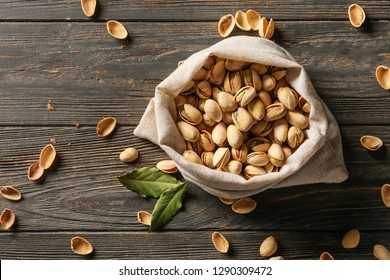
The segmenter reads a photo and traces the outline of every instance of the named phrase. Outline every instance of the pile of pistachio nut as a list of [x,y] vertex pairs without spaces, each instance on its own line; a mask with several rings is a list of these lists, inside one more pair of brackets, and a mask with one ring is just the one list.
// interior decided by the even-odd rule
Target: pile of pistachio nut
[[221,58],[212,55],[203,66],[175,99],[178,117],[177,122],[177,128],[186,142],[187,149],[182,156],[191,162],[204,165],[210,168],[241,175],[247,179],[260,175],[279,171],[288,158],[305,140],[305,130],[309,125],[310,104],[291,87],[284,78],[288,70],[278,67]]

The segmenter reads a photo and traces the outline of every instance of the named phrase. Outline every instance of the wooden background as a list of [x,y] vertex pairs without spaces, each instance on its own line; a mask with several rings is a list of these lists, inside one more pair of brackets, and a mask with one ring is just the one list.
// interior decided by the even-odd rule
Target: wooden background
[[[390,66],[390,1],[357,1],[366,11],[367,21],[362,28],[354,29],[348,21],[347,9],[351,1],[328,0],[324,1],[257,1],[99,0],[97,16],[89,20],[82,12],[79,0],[0,0],[0,186],[11,185],[23,192],[23,200],[16,203],[0,198],[0,209],[11,208],[17,215],[17,224],[10,231],[0,231],[0,259],[83,259],[70,250],[70,239],[78,234],[91,241],[95,249],[92,259],[260,259],[259,243],[271,234],[279,240],[278,254],[287,259],[317,259],[323,251],[328,251],[337,259],[373,259],[372,250],[374,244],[382,244],[390,248],[390,210],[381,202],[380,187],[390,181],[389,155],[390,135],[390,94],[380,87],[375,78],[375,68],[382,64]],[[132,134],[154,92],[155,86],[175,69],[178,61],[221,40],[217,30],[218,19],[225,14],[253,8],[268,18],[274,18],[276,29],[273,40],[285,48],[305,67],[318,93],[336,117],[342,133],[345,161],[351,177],[343,183],[306,185],[267,191],[253,197],[258,203],[257,209],[249,215],[239,215],[196,186],[190,185],[183,210],[159,232],[147,234],[147,228],[137,222],[136,212],[140,210],[152,211],[155,200],[143,199],[121,186],[116,177],[133,168],[155,165],[157,161],[168,158],[160,148]],[[38,184],[27,179],[27,167],[37,160],[41,149],[53,137],[57,139],[58,165]],[[119,19],[130,31],[130,39],[123,43],[108,36],[105,25],[107,19]],[[112,138],[101,139],[95,133],[96,123],[105,116],[116,117],[120,125]],[[362,149],[358,139],[365,134],[372,134],[384,139],[384,149],[374,153]],[[358,248],[350,250],[342,249],[341,242],[342,235],[353,227],[361,231],[361,242]],[[212,231],[221,231],[230,242],[231,252],[225,255],[217,252],[210,241]],[[117,157],[125,147],[138,147],[141,156],[136,164],[123,164]],[[256,32],[235,31],[232,35],[242,34],[257,36]],[[50,99],[56,111],[48,111],[45,106]]]

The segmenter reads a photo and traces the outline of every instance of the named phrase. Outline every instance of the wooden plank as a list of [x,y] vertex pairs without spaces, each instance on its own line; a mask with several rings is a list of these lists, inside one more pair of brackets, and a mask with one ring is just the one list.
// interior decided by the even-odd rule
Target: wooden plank
[[[230,13],[234,14],[238,10],[255,9],[268,18],[295,20],[312,20],[316,19],[339,20],[348,20],[348,16],[347,12],[350,1],[331,0],[323,1],[310,0],[308,1],[290,1],[274,0],[263,2],[253,0],[245,1],[245,5],[241,1],[235,0],[231,1],[227,0],[221,1],[214,0],[204,1],[181,1],[173,0],[165,1],[151,0],[147,1],[137,0],[130,1],[118,0],[116,1],[98,0],[98,12],[95,18],[100,20],[113,18],[140,21],[201,21],[210,20],[217,21],[222,15]],[[0,20],[87,20],[88,18],[82,13],[79,1],[51,0],[53,1],[30,1],[16,0],[3,3],[0,15]],[[377,1],[367,1],[357,1],[365,10],[368,19],[389,19],[390,9],[387,0]]]
[[[131,38],[129,42],[119,42],[113,39],[107,34],[103,23],[0,23],[0,76],[2,80],[0,87],[0,125],[55,125],[72,126],[76,123],[92,125],[100,118],[106,115],[114,115],[124,124],[136,126],[156,86],[175,69],[178,61],[220,40],[214,23],[198,23],[194,30],[192,23],[125,23],[130,30]],[[372,32],[356,30],[348,23],[334,22],[277,22],[278,31],[275,40],[290,52],[306,69],[320,95],[341,124],[390,124],[389,94],[378,86],[374,73],[376,66],[387,62],[386,58],[377,55],[390,52],[387,45],[390,35],[390,22],[372,22]],[[46,106],[47,100],[52,100],[57,112],[47,112]]]
[[[40,127],[24,128],[7,127],[2,128],[0,142],[0,186],[11,185],[19,189],[25,197],[19,204],[0,199],[0,209],[11,206],[18,218],[17,231],[94,230],[146,230],[136,219],[136,212],[140,210],[152,211],[155,203],[154,199],[143,199],[127,190],[117,181],[116,177],[134,168],[155,165],[157,161],[168,158],[164,152],[154,145],[132,135],[133,127],[120,126],[112,138],[102,139],[96,135],[94,127],[68,128]],[[254,197],[258,203],[257,210],[248,215],[237,215],[215,197],[211,196],[194,185],[190,185],[184,208],[166,227],[167,230],[209,230],[214,228],[234,230],[343,230],[350,226],[368,230],[385,230],[390,228],[390,216],[380,197],[380,187],[390,181],[389,154],[384,150],[371,154],[361,147],[358,139],[364,133],[370,133],[383,138],[385,146],[390,145],[390,137],[387,131],[381,127],[342,127],[344,152],[350,177],[346,182],[339,184],[321,184],[293,187],[275,190],[269,190]],[[38,159],[40,149],[49,142],[50,137],[55,137],[57,141],[58,162],[54,169],[48,172],[43,181],[38,183],[30,182],[26,175],[28,166]],[[137,147],[140,152],[140,159],[134,164],[124,164],[117,159],[119,154],[125,147]]]
[[[336,232],[287,231],[231,231],[221,230],[230,243],[230,249],[228,254],[221,254],[215,250],[211,240],[212,231],[172,232],[153,233],[139,232],[85,232],[63,233],[2,233],[2,242],[0,242],[0,259],[7,259],[222,259],[226,260],[233,259],[247,259],[260,260],[264,258],[259,255],[259,246],[266,237],[273,235],[278,241],[278,249],[275,255],[280,255],[289,260],[295,259],[300,260],[307,259],[317,260],[322,252],[329,251],[336,260],[354,259],[373,260],[372,250],[375,244],[382,244],[389,248],[390,244],[388,239],[389,231],[377,232],[361,231],[361,240],[359,246],[354,249],[345,249],[340,245],[344,231]],[[80,235],[88,239],[94,245],[94,253],[90,256],[84,257],[76,255],[70,250],[70,239],[75,235]]]

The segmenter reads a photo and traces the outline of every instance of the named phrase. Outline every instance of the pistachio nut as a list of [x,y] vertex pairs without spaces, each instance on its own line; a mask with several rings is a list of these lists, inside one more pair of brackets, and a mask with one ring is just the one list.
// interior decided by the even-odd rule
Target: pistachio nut
[[91,243],[87,240],[84,238],[78,236],[71,238],[71,248],[74,253],[81,255],[87,255],[92,253],[93,251],[93,247]]
[[286,87],[280,87],[278,91],[277,96],[280,102],[289,110],[294,110],[297,105],[298,101],[297,94],[292,88]]
[[299,97],[298,101],[298,105],[301,109],[302,111],[306,113],[310,113],[311,109],[311,104],[308,102],[301,96],[302,97]]
[[139,154],[137,149],[135,148],[127,148],[121,152],[119,156],[119,158],[122,162],[129,163],[134,161],[138,158]]
[[248,145],[251,151],[252,150],[254,152],[267,152],[269,149],[271,145],[271,144],[270,140],[265,137],[254,137],[248,141]]
[[234,160],[237,160],[241,162],[242,163],[246,162],[247,157],[248,153],[248,149],[246,145],[243,145],[237,149],[233,148],[231,150],[231,155]]
[[268,236],[261,244],[259,250],[261,256],[266,257],[270,257],[273,255],[274,255],[278,248],[278,244],[276,239],[272,236]]
[[235,94],[234,99],[241,107],[243,107],[247,106],[250,102],[252,100],[256,97],[256,91],[254,87],[250,86],[244,86]]
[[288,131],[287,140],[288,145],[293,149],[294,149],[300,146],[303,142],[305,137],[303,132],[300,128],[293,126],[291,126]]
[[285,145],[284,146],[283,144],[282,149],[286,160],[288,158],[292,155],[292,151],[290,147]]
[[207,129],[207,127],[212,127],[216,125],[217,123],[216,121],[210,118],[207,114],[203,114],[203,122],[206,126],[206,131]]
[[200,134],[199,138],[199,142],[202,147],[205,151],[214,151],[215,149],[215,143],[213,142],[211,133],[206,130],[203,130]]
[[224,171],[235,174],[240,174],[242,170],[242,163],[240,161],[236,160],[230,160],[223,168]]
[[123,24],[115,20],[110,20],[106,22],[106,27],[109,34],[113,37],[117,39],[122,40],[126,39],[128,37],[128,33],[127,29],[123,26]]
[[195,127],[183,121],[179,121],[176,125],[180,133],[184,139],[185,140],[191,142],[195,142],[199,140],[199,130]]
[[116,119],[112,117],[106,117],[99,121],[96,127],[96,131],[99,136],[101,137],[105,137],[111,134],[114,130],[116,126]]
[[214,86],[212,89],[212,99],[213,99],[218,102],[219,94],[224,91],[224,88],[220,86]]
[[266,107],[266,113],[264,117],[264,120],[267,121],[272,121],[277,120],[283,118],[286,114],[288,110],[287,109],[282,103],[278,102],[276,102]]
[[285,116],[286,119],[290,125],[295,126],[301,129],[303,129],[307,128],[309,124],[307,118],[302,114],[297,111],[288,111]]
[[177,109],[179,109],[183,108],[183,107],[186,102],[186,97],[182,95],[178,95],[178,96],[174,98],[175,104]]
[[319,260],[334,260],[334,257],[328,252],[323,252],[320,256]]
[[276,81],[274,77],[268,74],[263,74],[261,78],[262,85],[262,89],[266,91],[270,91],[274,89],[276,85]]
[[185,95],[183,96],[190,94],[192,94],[196,92],[197,87],[196,83],[192,80],[190,81],[185,85],[181,91],[180,95]]
[[215,144],[219,146],[223,146],[226,145],[227,141],[227,127],[225,123],[221,122],[220,122],[213,128],[212,135],[212,140]]
[[246,163],[250,165],[257,166],[265,166],[269,161],[269,159],[266,153],[264,152],[252,152],[247,155],[247,158]]
[[225,64],[226,70],[231,71],[235,71],[240,70],[247,66],[248,64],[247,62],[236,60],[230,59],[226,59]]
[[271,132],[273,128],[273,122],[269,122],[264,120],[261,120],[252,126],[251,130],[250,130],[253,135],[258,136],[266,136],[271,133]]
[[7,208],[5,208],[2,212],[0,218],[1,226],[3,230],[7,230],[12,227],[15,222],[16,218],[16,217],[14,213],[11,209]]
[[152,214],[146,211],[140,210],[142,211],[137,212],[137,220],[142,224],[147,225],[145,226],[149,226],[151,225],[152,215]]
[[384,184],[381,189],[381,195],[383,202],[384,203],[386,207],[390,207],[390,184]]
[[273,130],[274,132],[274,138],[276,142],[280,144],[286,141],[287,139],[288,132],[289,126],[287,121],[285,118],[281,118],[281,119],[275,121]]
[[235,102],[234,97],[234,96],[226,92],[222,91],[220,91],[217,98],[217,101],[221,109],[225,112],[231,112],[237,109],[239,105]]
[[230,146],[236,149],[239,149],[242,144],[244,140],[243,134],[242,133],[238,128],[238,127],[233,124],[234,125],[229,125],[227,128],[227,141]]
[[230,34],[233,30],[235,25],[235,21],[233,15],[229,14],[227,15],[223,15],[225,16],[221,17],[218,23],[218,31],[220,35],[220,36],[225,37],[229,36]]
[[231,155],[230,152],[229,148],[225,147],[219,147],[215,152],[214,154],[213,163],[214,166],[219,169],[223,169],[223,168],[230,160]]
[[273,90],[273,94],[276,96],[277,96],[278,90],[282,87],[290,87],[290,86],[284,78],[281,79],[277,81],[275,86]]
[[208,81],[204,80],[200,82],[197,85],[196,93],[199,98],[203,99],[207,99],[211,97],[212,93],[212,89],[211,85]]
[[367,149],[371,151],[375,151],[382,147],[383,145],[383,141],[379,138],[375,136],[369,135],[365,135],[360,138],[361,145]]
[[210,76],[209,78],[212,83],[217,85],[221,85],[224,81],[226,71],[225,67],[225,63],[222,59],[221,61],[218,61],[210,70]]
[[222,121],[227,125],[229,125],[234,124],[232,116],[232,113],[231,112],[227,112],[223,111],[222,114]]
[[227,253],[229,249],[229,243],[227,240],[221,233],[217,232],[213,232],[212,235],[212,241],[216,250],[222,253]]
[[218,197],[220,201],[226,205],[231,205],[237,200],[235,199],[230,199],[222,197]]
[[270,162],[269,162],[264,166],[263,167],[267,174],[272,173],[276,167]]
[[12,201],[17,201],[21,200],[22,196],[20,192],[15,188],[11,186],[4,186],[0,191],[0,193],[3,197]]
[[[207,69],[205,70],[210,70],[215,63],[215,57],[211,56],[209,56],[206,60],[203,66],[203,68]],[[234,19],[233,18],[233,23],[234,23]],[[234,28],[234,24],[233,25]]]
[[382,65],[381,65],[376,68],[376,78],[378,82],[383,89],[388,90],[390,89],[390,68]]
[[97,4],[97,1],[95,0],[81,0],[81,5],[83,13],[88,17],[92,17],[95,13]]
[[250,179],[256,176],[263,175],[267,174],[266,173],[266,171],[261,167],[250,165],[248,165],[244,168],[243,173],[244,177],[249,180]]
[[261,80],[259,76],[256,71],[249,69],[247,69],[242,71],[243,75],[242,74],[243,78],[244,84],[248,86],[252,86],[256,91],[259,91],[261,89],[262,85]]
[[249,197],[239,198],[235,203],[233,203],[231,207],[234,212],[240,214],[247,214],[251,212],[255,209],[257,205],[256,201],[255,201]]
[[193,94],[190,94],[186,96],[186,103],[193,106],[193,107],[197,107],[198,106],[199,98],[197,95]]
[[241,76],[239,71],[235,71],[231,72],[229,70],[226,75],[224,81],[224,90],[229,93],[234,94],[240,89],[242,85]]
[[241,107],[239,107],[236,111],[232,113],[232,116],[234,124],[243,132],[249,131],[254,123],[254,121],[248,111]]
[[212,120],[216,122],[220,122],[222,119],[222,111],[220,107],[216,101],[212,99],[207,99],[205,104],[204,106],[205,114]]
[[204,112],[204,107],[206,100],[204,99],[199,99],[198,101],[197,108],[199,111]]
[[157,163],[156,166],[159,170],[165,173],[176,173],[178,170],[174,161],[172,160],[162,160]]
[[212,169],[214,168],[213,161],[214,156],[214,152],[208,152],[206,151],[201,154],[201,158],[204,164],[205,165],[210,168]]
[[286,76],[287,72],[287,70],[286,69],[274,66],[272,67],[270,67],[269,72],[275,79],[277,81],[281,80],[282,79]]
[[199,124],[203,119],[201,112],[196,108],[193,106],[189,104],[184,104],[184,106],[183,108],[179,110],[179,114],[182,120],[189,124],[194,126]]
[[248,111],[254,120],[259,121],[263,119],[265,115],[265,107],[263,103],[260,99],[256,98],[255,97],[248,105]]
[[284,154],[282,149],[280,145],[276,143],[273,143],[270,147],[268,151],[268,155],[269,159],[270,162],[277,167],[278,167],[282,166],[285,158],[284,159]]
[[266,17],[262,17],[260,21],[258,32],[259,30],[259,33],[260,37],[264,38],[271,39],[274,33],[274,22],[272,18],[271,18],[269,22],[267,21]]
[[208,75],[208,71],[204,68],[203,67],[201,68],[196,72],[192,78],[193,81],[202,81],[206,79]]
[[259,74],[257,75],[263,75],[268,72],[269,68],[269,66],[258,63],[252,63],[249,68],[249,69],[253,70]]
[[246,14],[242,11],[237,11],[235,16],[235,20],[236,26],[240,29],[245,31],[249,31],[251,28],[251,27],[248,22]]
[[203,165],[203,161],[201,159],[198,154],[191,150],[186,150],[185,152],[184,150],[183,156],[187,161],[198,164]]
[[199,156],[203,151],[203,149],[199,142],[200,141],[192,142],[186,141],[187,150],[191,150],[198,154]]
[[248,10],[246,13],[246,15],[248,23],[252,29],[253,30],[257,31],[259,28],[261,18],[260,14],[256,11],[252,10]]
[[347,249],[350,249],[355,248],[359,245],[360,239],[360,234],[359,230],[355,229],[351,229],[345,234],[342,240],[342,246]]
[[385,246],[377,244],[377,245],[374,246],[373,250],[373,254],[377,259],[382,260],[390,260],[390,252]]
[[357,28],[361,26],[364,22],[366,17],[363,8],[356,4],[351,4],[348,9],[348,14],[351,25]]
[[31,180],[38,180],[42,177],[44,173],[44,169],[40,166],[39,162],[31,164],[29,168],[28,169],[28,178]]

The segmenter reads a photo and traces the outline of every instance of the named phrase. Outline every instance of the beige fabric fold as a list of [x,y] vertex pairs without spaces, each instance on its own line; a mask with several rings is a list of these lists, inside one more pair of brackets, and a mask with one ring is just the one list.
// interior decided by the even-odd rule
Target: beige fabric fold
[[[139,124],[134,131],[135,136],[147,139],[161,147],[176,163],[178,168],[185,179],[197,185],[211,194],[227,198],[238,198],[255,194],[271,188],[277,188],[316,183],[335,183],[344,181],[348,176],[344,161],[339,127],[335,119],[329,110],[319,97],[303,67],[296,62],[287,51],[271,41],[266,39],[246,36],[237,36],[222,40],[216,44],[192,55],[170,75],[156,87],[155,96],[150,102]],[[233,59],[283,67],[289,69],[285,80],[311,104],[311,110],[309,119],[310,127],[306,132],[308,137],[301,146],[287,160],[284,166],[277,172],[255,177],[249,180],[237,175],[210,169],[206,167],[186,161],[181,155],[185,149],[185,143],[176,127],[175,122],[177,117],[174,99],[202,66],[210,55]]]

